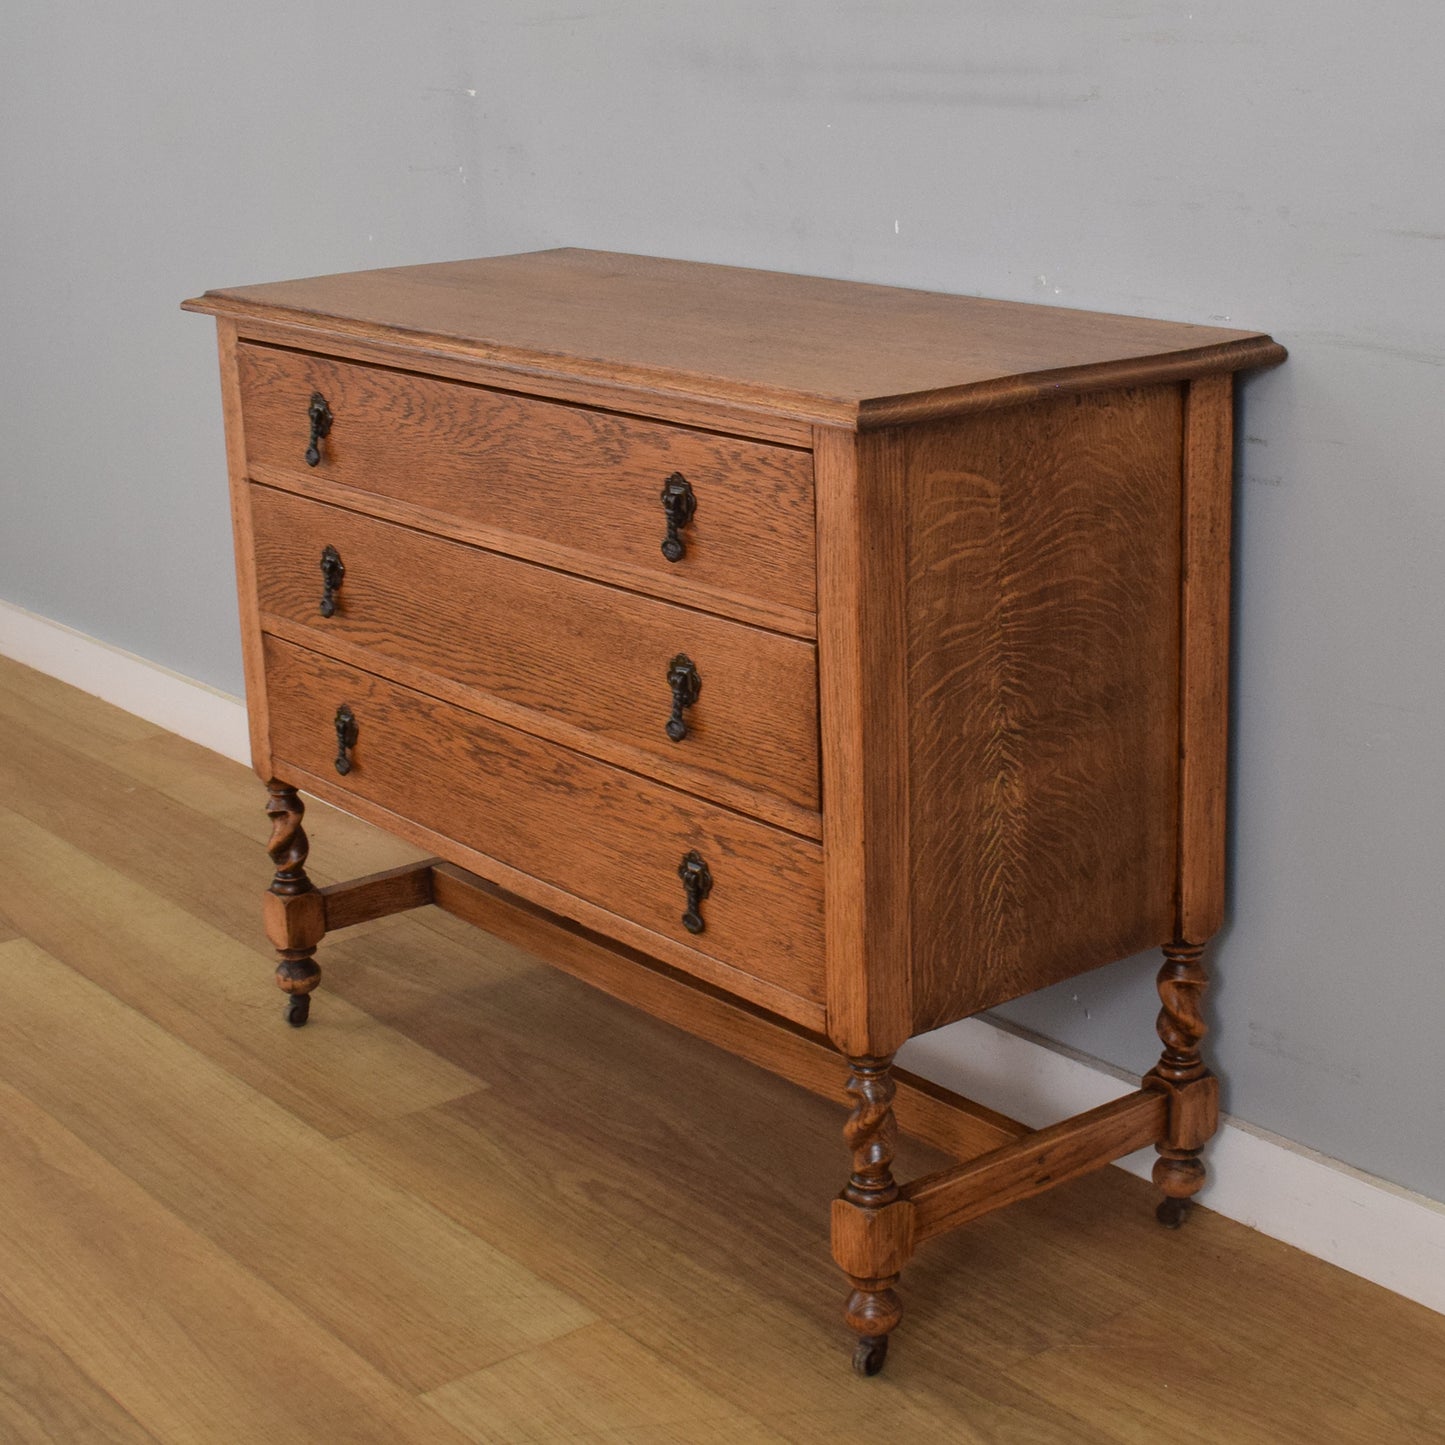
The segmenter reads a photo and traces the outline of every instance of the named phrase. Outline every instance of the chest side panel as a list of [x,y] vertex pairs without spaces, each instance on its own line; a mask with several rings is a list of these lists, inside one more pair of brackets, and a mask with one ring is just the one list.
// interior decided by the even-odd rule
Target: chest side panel
[[1175,385],[1074,396],[912,429],[905,434],[910,883],[915,1028],[929,1029],[1168,939],[1172,923],[1178,820],[1181,394]]

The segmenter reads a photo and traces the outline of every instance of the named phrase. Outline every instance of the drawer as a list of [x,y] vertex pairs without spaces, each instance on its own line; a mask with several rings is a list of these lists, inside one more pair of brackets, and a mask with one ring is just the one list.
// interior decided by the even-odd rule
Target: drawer
[[[813,478],[811,453],[280,348],[242,343],[237,351],[248,475],[334,501],[337,488],[354,489],[375,499],[365,509],[568,570],[811,636],[815,593]],[[671,562],[661,548],[668,535],[663,489],[674,475],[684,479],[695,504],[690,521],[677,530],[680,554]],[[312,394],[323,396],[332,418],[314,467],[307,465]]]
[[[798,1020],[817,1027],[823,993],[822,863],[819,845],[270,636],[264,641],[264,665],[275,774],[360,812],[533,901]],[[712,888],[699,907],[705,929],[694,935],[682,923],[686,900],[679,865],[694,850],[711,870]],[[337,710],[345,704],[355,718],[356,738],[345,776],[338,774]]]
[[[258,485],[251,488],[258,596],[263,629],[619,764],[658,777],[818,837],[818,744],[814,644],[634,594]],[[675,694],[668,677],[680,657],[700,684],[696,702],[681,712],[682,738],[669,736]],[[322,616],[322,552],[330,547],[344,568],[329,617]]]

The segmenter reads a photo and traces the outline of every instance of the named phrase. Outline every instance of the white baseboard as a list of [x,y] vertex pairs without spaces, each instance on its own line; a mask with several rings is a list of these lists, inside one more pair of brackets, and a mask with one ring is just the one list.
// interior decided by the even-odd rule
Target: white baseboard
[[[1445,1314],[1445,1206],[1239,1121],[1227,1118],[1209,1150],[1210,1177],[1200,1198],[1210,1209]],[[243,701],[23,609],[0,601],[0,652],[235,760],[248,762],[249,746]],[[901,1059],[909,1069],[1035,1127],[1108,1101],[1137,1087],[1138,1081],[1109,1066],[989,1020],[969,1019],[910,1042]],[[1119,1162],[1131,1172],[1147,1178],[1154,1157],[1148,1149]]]
[[226,756],[249,765],[250,745],[243,700],[12,604],[0,600],[0,653]]

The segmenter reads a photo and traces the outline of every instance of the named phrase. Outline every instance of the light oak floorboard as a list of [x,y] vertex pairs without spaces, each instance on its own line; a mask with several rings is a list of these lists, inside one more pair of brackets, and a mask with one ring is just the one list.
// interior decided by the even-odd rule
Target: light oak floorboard
[[[592,1320],[590,1312],[409,1193],[387,1188],[300,1121],[23,939],[0,946],[0,1077],[44,1106],[57,1120],[171,1210],[313,1316],[380,1370],[414,1389],[430,1388]],[[59,1054],[50,1041],[64,1034],[71,1043],[70,1057]]]
[[[251,773],[248,785],[239,787],[236,764],[176,735],[163,733],[109,750],[102,759],[110,768],[236,834],[241,848],[249,851],[246,879],[253,893],[268,881],[270,869],[263,847],[270,827],[264,813],[265,791],[260,779]],[[426,856],[420,850],[325,803],[307,797],[305,826],[313,848],[307,869],[319,883],[334,882],[391,868]]]
[[323,1133],[335,1135],[477,1090],[481,1081],[337,997],[329,997],[304,1037],[281,1024],[282,996],[271,981],[272,955],[250,948],[25,818],[0,807],[0,868],[7,880],[6,902],[16,927],[70,967]]
[[[1179,1437],[1226,1445],[1445,1440],[1445,1319],[1203,1210],[1178,1234],[1155,1226],[1149,1186],[1109,1169],[928,1243],[904,1278],[906,1318],[884,1376],[862,1382],[847,1370],[841,1282],[826,1253],[826,1204],[842,1180],[841,1110],[659,1024],[432,909],[365,925],[322,942],[323,983],[307,1030],[285,1028],[258,919],[266,827],[255,775],[49,679],[0,661],[0,1307],[0,1440],[218,1445],[559,1440],[644,1445],[906,1439],[912,1445],[1110,1445]],[[318,881],[366,873],[415,855],[356,820],[316,804],[307,815]],[[934,1168],[940,1156],[906,1143],[900,1174]]]
[[[24,725],[11,723],[4,726],[5,748],[0,753],[0,802],[53,834],[242,943],[257,944],[258,896],[270,879],[270,868],[262,846],[269,830],[263,812],[264,790],[254,776],[236,769],[255,808],[249,834],[217,826],[201,812],[136,779],[113,764],[62,746]],[[371,871],[373,857],[384,867],[406,859],[389,848],[370,848],[362,872]],[[325,837],[326,811],[308,810],[307,829],[317,843]],[[318,848],[316,878],[325,883],[324,848]]]
[[1387,1441],[1407,1445],[1432,1445],[1442,1439],[1439,1414],[1431,1422],[1382,1397],[1375,1377],[1339,1371],[1338,1360],[1322,1367],[1310,1353],[1302,1356],[1287,1347],[1254,1352],[1220,1336],[1190,1337],[1187,1348],[1168,1347],[1177,1329],[1177,1314],[1164,1305],[1151,1303],[1008,1371],[1009,1378],[1123,1440],[1153,1445],[1181,1418],[1190,1420],[1190,1439],[1205,1445],[1315,1445],[1322,1441]]
[[[674,1366],[776,1430],[769,1413],[785,1398],[831,1409],[842,1393],[877,1386],[848,1375],[836,1313],[841,1296],[821,1223],[837,1183],[839,1110],[551,973],[536,973],[469,994],[479,1071],[494,1063],[488,1091],[347,1137],[346,1148],[373,1170],[427,1198],[460,1222],[567,1289]],[[1022,1419],[1049,1441],[1106,1439],[998,1377],[998,1362],[1067,1338],[1077,1325],[1141,1303],[1146,1295],[1086,1257],[1054,1259],[1047,1249],[1005,1248],[987,1220],[960,1251],[935,1250],[917,1274],[925,1292],[891,1369],[946,1413],[1015,1430]],[[906,1170],[940,1164],[942,1158],[909,1144],[900,1155]],[[525,1043],[543,1020],[549,1038],[545,1060]]]
[[456,1381],[424,1396],[428,1403],[453,1424],[480,1442],[534,1442],[539,1445],[614,1437],[633,1438],[638,1431],[715,1429],[726,1423],[734,1440],[776,1440],[780,1438],[721,1398],[709,1392],[613,1326],[599,1322]]
[[[151,792],[231,831],[237,862],[223,899],[233,902],[217,920],[240,941],[255,945],[262,937],[255,898],[270,878],[270,865],[263,850],[270,827],[264,813],[265,793],[260,781],[230,760],[32,670],[0,658],[0,728],[6,719],[119,776],[123,786],[139,782],[147,791],[137,799],[141,806]],[[422,851],[321,801],[307,797],[305,826],[313,847],[307,870],[319,885],[377,872],[422,858]],[[437,910],[411,915],[421,925],[454,937],[476,931]],[[356,933],[383,925],[385,919],[357,926]],[[189,891],[181,901],[195,901]],[[212,890],[211,906],[220,901]]]
[[[66,1421],[66,1442],[87,1438],[156,1440],[181,1445],[316,1445],[320,1441],[372,1445],[447,1445],[463,1439],[418,1400],[396,1387],[240,1264],[181,1221],[22,1094],[0,1083],[0,1219],[0,1280],[12,1308],[53,1343],[26,1353],[32,1384],[37,1363],[61,1350],[93,1384],[64,1380],[65,1396],[45,1402],[52,1418]],[[16,1394],[15,1376],[6,1375],[6,1392]],[[97,1389],[111,1398],[96,1404]]]
[[142,1427],[119,1403],[76,1365],[43,1330],[30,1322],[8,1301],[0,1297],[0,1438],[12,1445],[124,1445],[155,1445],[156,1437]]
[[110,750],[140,740],[171,736],[164,729],[41,672],[0,657],[0,727],[12,723],[28,726],[57,744],[101,758]]

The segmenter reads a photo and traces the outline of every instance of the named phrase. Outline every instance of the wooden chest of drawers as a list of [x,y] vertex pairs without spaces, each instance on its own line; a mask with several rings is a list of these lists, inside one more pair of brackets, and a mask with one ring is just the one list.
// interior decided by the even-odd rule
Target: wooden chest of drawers
[[[898,1272],[926,1237],[1155,1142],[1164,1222],[1177,1223],[1204,1178],[1199,1153],[1216,1124],[1215,1082],[1201,1060],[1202,947],[1222,919],[1232,373],[1284,359],[1268,336],[602,253],[564,250],[208,292],[187,307],[217,315],[254,761],[268,788],[275,876],[264,902],[292,1024],[306,1022],[324,933],[397,910],[434,903],[535,948],[562,967],[816,1089],[847,1087],[853,1170],[833,1211],[833,1252],[850,1280],[856,1368],[875,1373],[899,1317]],[[1156,944],[1164,947],[1160,1064],[1127,1099],[1034,1133],[891,1068],[908,1037]],[[430,863],[319,890],[306,878],[301,788],[434,851]],[[958,1155],[958,1167],[904,1184],[890,1170],[898,1125]]]

